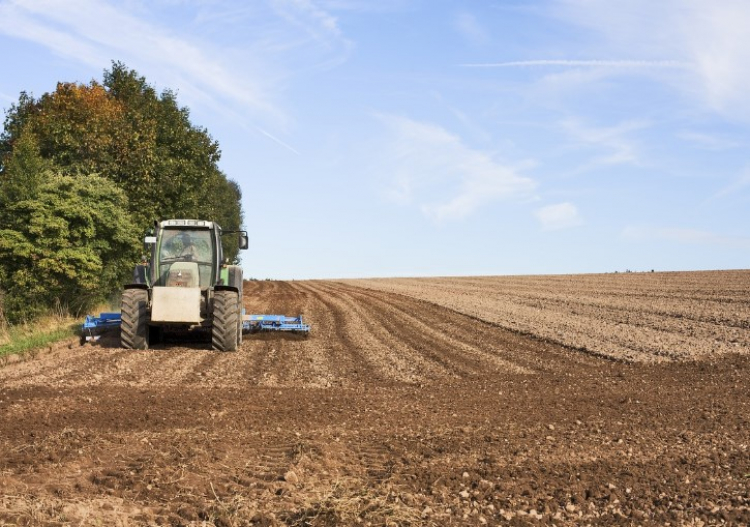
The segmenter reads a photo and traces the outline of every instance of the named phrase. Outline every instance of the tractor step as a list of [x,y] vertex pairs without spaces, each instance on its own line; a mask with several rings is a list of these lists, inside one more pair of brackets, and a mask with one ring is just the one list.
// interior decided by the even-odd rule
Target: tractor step
[[257,314],[243,316],[243,330],[251,333],[263,331],[282,331],[303,333],[308,334],[310,330],[310,326],[304,323],[301,315],[297,317],[291,317],[283,315]]

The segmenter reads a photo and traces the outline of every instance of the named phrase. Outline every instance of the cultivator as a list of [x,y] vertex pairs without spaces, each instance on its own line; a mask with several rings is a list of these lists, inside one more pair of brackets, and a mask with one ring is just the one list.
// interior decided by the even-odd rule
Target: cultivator
[[301,316],[295,317],[290,317],[282,315],[247,315],[243,317],[243,330],[252,333],[263,331],[271,331],[294,332],[307,334],[310,330],[310,326],[304,323]]
[[101,313],[98,317],[91,315],[87,315],[82,326],[81,344],[90,341],[98,341],[103,333],[110,329],[119,328],[121,324],[121,313]]
[[[258,314],[248,315],[243,314],[242,323],[243,333],[270,332],[278,331],[299,333],[307,336],[310,331],[310,325],[303,322],[302,316],[292,317],[281,315]],[[82,326],[81,344],[92,341],[98,341],[104,332],[120,327],[122,321],[120,312],[100,313],[100,316],[87,315]]]

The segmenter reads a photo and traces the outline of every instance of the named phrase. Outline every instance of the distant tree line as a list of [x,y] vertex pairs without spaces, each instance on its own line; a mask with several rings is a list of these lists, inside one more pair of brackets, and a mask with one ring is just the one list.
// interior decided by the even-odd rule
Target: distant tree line
[[[142,251],[143,235],[156,219],[175,216],[213,220],[229,231],[242,227],[241,188],[218,168],[221,151],[206,129],[191,125],[188,108],[180,107],[172,90],[157,93],[144,78],[117,61],[104,74],[103,83],[59,83],[54,91],[37,98],[23,92],[7,112],[0,142],[0,307],[9,323],[30,320],[52,308],[62,308],[77,315],[109,296],[126,282]],[[236,261],[238,246],[226,237],[225,255]]]

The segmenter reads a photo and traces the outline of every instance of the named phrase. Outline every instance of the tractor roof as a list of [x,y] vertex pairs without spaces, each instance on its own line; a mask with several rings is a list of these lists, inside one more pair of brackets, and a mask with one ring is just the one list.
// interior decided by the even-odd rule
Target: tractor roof
[[206,229],[212,229],[215,225],[220,228],[218,225],[213,222],[209,221],[189,219],[171,219],[167,220],[163,220],[158,224],[160,228]]

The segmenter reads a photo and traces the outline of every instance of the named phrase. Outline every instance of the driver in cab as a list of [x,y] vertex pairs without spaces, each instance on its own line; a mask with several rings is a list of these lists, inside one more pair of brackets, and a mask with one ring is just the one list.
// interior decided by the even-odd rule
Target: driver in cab
[[201,249],[195,242],[190,234],[183,232],[173,238],[172,244],[174,257],[176,258],[188,260],[197,260],[206,259],[206,251]]

